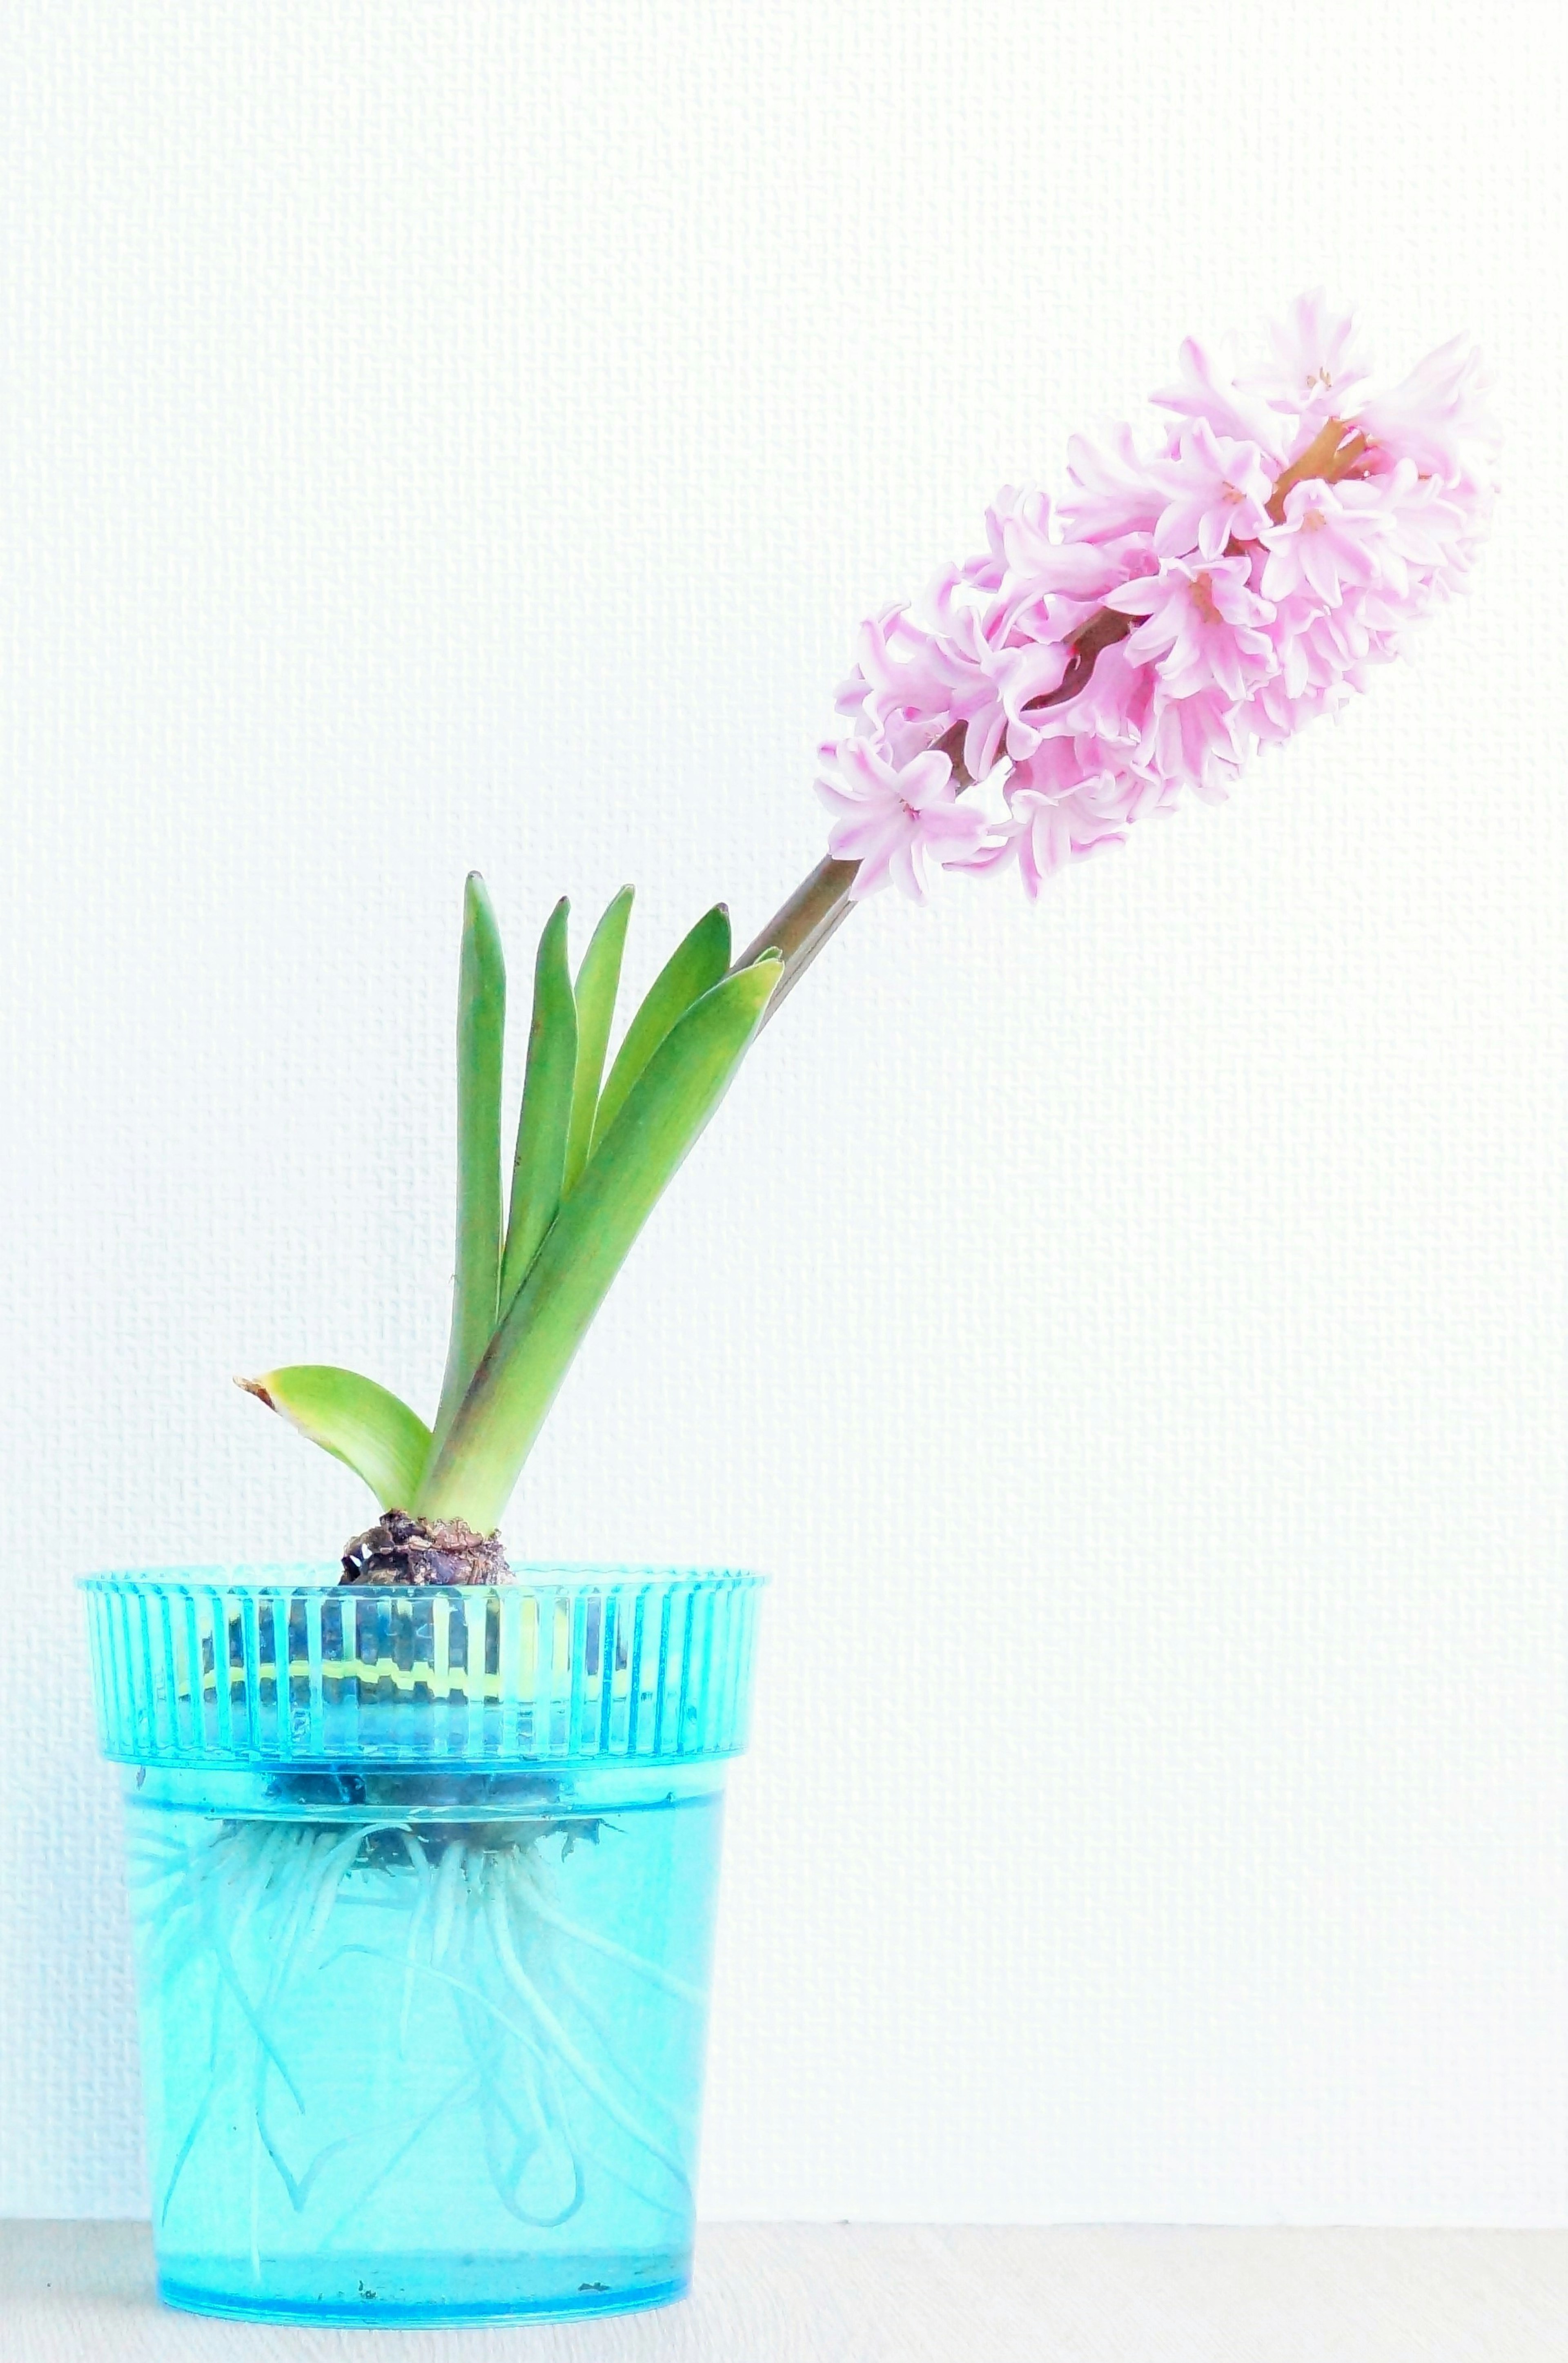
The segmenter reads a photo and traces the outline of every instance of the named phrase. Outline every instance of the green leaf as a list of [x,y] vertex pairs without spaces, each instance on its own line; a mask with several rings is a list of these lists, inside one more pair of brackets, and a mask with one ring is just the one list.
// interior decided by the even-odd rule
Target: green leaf
[[731,934],[728,909],[721,903],[701,918],[676,949],[650,988],[627,1030],[600,1101],[593,1128],[593,1152],[610,1129],[646,1066],[682,1015],[725,975],[731,958]]
[[578,1032],[577,1064],[562,1189],[566,1195],[575,1187],[589,1156],[608,1041],[619,984],[624,942],[635,892],[629,884],[610,904],[595,930],[577,975],[576,989]]
[[781,972],[781,962],[767,959],[712,985],[669,1029],[595,1150],[574,1193],[563,1204],[482,1363],[447,1437],[433,1455],[417,1507],[426,1514],[458,1516],[485,1532],[495,1525],[581,1338],[654,1205],[718,1104],[756,1033]]
[[512,1182],[509,1221],[500,1281],[498,1314],[504,1314],[558,1209],[561,1197],[579,1050],[579,1026],[568,959],[569,902],[564,898],[557,904],[541,936],[536,961],[534,1000]]
[[467,879],[460,960],[458,1029],[458,1191],[453,1308],[447,1359],[435,1433],[437,1443],[446,1434],[496,1326],[501,1257],[501,1097],[505,1006],[505,967],[493,908],[482,880],[476,871]]
[[407,1508],[416,1497],[429,1451],[431,1434],[420,1418],[393,1393],[355,1372],[329,1366],[303,1365],[282,1368],[255,1380],[238,1380],[235,1382],[281,1414],[307,1437],[356,1471],[370,1488],[382,1508]]

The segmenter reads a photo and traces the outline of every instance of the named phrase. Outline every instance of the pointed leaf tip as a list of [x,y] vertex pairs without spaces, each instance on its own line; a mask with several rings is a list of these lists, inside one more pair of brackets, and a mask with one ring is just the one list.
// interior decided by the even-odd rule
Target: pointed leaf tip
[[404,1506],[414,1497],[429,1451],[430,1433],[414,1413],[391,1392],[355,1372],[329,1366],[303,1365],[280,1368],[257,1380],[237,1379],[236,1384],[276,1412],[312,1441],[355,1470],[371,1489],[382,1507]]
[[447,1366],[436,1422],[437,1433],[445,1431],[488,1341],[496,1320],[502,1248],[501,1097],[506,993],[504,959],[493,904],[478,871],[470,871],[466,884],[459,960],[457,1047],[458,1091],[458,1192],[453,1305]]
[[578,1022],[577,1055],[561,1195],[568,1196],[577,1184],[589,1157],[635,891],[629,883],[613,897],[597,925],[577,973],[574,990]]
[[562,1194],[579,1049],[579,1026],[567,949],[569,901],[564,896],[556,905],[542,932],[536,959],[534,999],[511,1187],[510,1208],[501,1274],[497,1317],[504,1313],[558,1208]]

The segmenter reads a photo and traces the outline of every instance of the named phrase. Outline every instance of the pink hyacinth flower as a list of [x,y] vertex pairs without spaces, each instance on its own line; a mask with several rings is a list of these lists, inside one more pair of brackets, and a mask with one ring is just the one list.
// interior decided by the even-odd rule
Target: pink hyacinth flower
[[1391,549],[1387,519],[1375,488],[1351,483],[1338,488],[1309,479],[1294,486],[1286,497],[1284,520],[1278,527],[1266,523],[1260,538],[1268,552],[1260,582],[1264,598],[1278,603],[1303,592],[1330,608],[1339,605],[1347,586],[1362,587],[1379,578],[1381,552]]
[[1131,661],[1154,660],[1168,695],[1178,700],[1216,687],[1227,697],[1239,701],[1272,667],[1275,648],[1264,627],[1275,617],[1272,605],[1251,590],[1249,560],[1231,557],[1203,564],[1174,560],[1157,576],[1132,582],[1109,594],[1106,605],[1117,613],[1144,619],[1126,643]]
[[1154,528],[1154,549],[1162,557],[1179,557],[1195,550],[1206,562],[1221,557],[1231,541],[1258,540],[1265,532],[1269,522],[1266,505],[1272,493],[1275,471],[1265,465],[1258,445],[1217,436],[1205,419],[1198,419],[1180,436],[1176,460],[1155,463],[1147,472],[1168,496]]
[[830,834],[830,850],[834,858],[860,864],[851,892],[859,900],[894,881],[916,902],[925,902],[934,868],[973,853],[991,832],[983,814],[955,803],[950,760],[939,753],[926,752],[899,768],[867,744],[852,741],[838,749],[838,776],[818,780],[819,793],[837,815]]
[[921,603],[889,609],[864,628],[859,664],[838,700],[848,727],[824,749],[821,791],[834,811],[833,853],[864,865],[851,891],[860,896],[891,882],[923,900],[937,869],[1017,870],[1031,894],[1064,863],[1121,840],[1134,821],[1193,795],[1222,798],[1252,749],[1275,744],[1364,686],[1371,667],[1397,653],[1408,624],[1463,584],[1474,563],[1494,497],[1494,442],[1477,357],[1463,339],[1440,349],[1390,392],[1372,386],[1350,320],[1315,293],[1297,301],[1258,370],[1234,376],[1194,339],[1182,346],[1180,380],[1155,397],[1168,422],[1150,449],[1121,427],[1104,447],[1072,441],[1066,496],[1055,505],[1041,488],[1006,491],[987,516],[985,551],[943,571]]
[[1178,354],[1181,374],[1178,383],[1157,392],[1153,398],[1156,406],[1182,417],[1205,423],[1217,434],[1237,441],[1253,442],[1277,464],[1283,464],[1288,444],[1288,425],[1271,411],[1267,405],[1226,374],[1217,361],[1197,339],[1185,338]]
[[1342,416],[1369,374],[1354,347],[1356,327],[1353,316],[1335,314],[1321,288],[1297,299],[1286,319],[1274,326],[1270,361],[1244,381],[1248,391],[1261,394],[1272,408],[1306,419],[1323,419],[1337,411]]

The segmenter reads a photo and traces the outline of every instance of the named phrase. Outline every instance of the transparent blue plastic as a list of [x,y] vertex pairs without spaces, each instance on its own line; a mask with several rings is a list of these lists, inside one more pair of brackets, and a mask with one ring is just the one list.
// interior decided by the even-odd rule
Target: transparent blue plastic
[[105,1751],[123,1762],[155,2238],[162,2297],[196,2311],[279,2320],[391,2324],[568,2317],[659,2304],[687,2289],[725,1758],[743,1744],[758,1587],[752,1578],[536,1569],[496,1590],[326,1589],[332,1570],[88,1578],[94,1678]]

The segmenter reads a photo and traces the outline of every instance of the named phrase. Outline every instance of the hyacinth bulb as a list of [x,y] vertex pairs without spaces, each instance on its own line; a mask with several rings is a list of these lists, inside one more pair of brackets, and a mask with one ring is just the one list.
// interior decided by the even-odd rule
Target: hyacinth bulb
[[848,893],[858,900],[890,883],[923,902],[939,870],[1016,871],[1032,897],[1062,865],[1122,841],[1133,821],[1193,794],[1220,801],[1253,748],[1279,742],[1364,686],[1369,668],[1398,653],[1406,626],[1464,582],[1495,498],[1495,446],[1477,355],[1464,338],[1440,348],[1393,389],[1380,392],[1357,351],[1354,323],[1315,294],[1298,300],[1258,368],[1231,375],[1193,339],[1182,346],[1178,382],[1153,397],[1165,431],[1145,449],[1123,427],[1104,447],[1074,438],[1064,496],[1006,489],[988,513],[985,551],[940,572],[919,601],[889,607],[862,626],[856,664],[837,700],[848,727],[823,748],[818,790],[832,813],[831,856],[859,864]]

